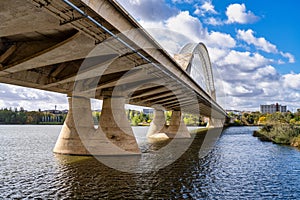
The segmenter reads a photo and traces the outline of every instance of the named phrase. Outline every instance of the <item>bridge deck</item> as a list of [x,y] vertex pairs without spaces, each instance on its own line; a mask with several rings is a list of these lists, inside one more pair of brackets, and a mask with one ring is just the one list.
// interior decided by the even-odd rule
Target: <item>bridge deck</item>
[[126,95],[127,103],[142,106],[150,106],[159,105],[167,109],[175,110],[180,109],[185,112],[200,113],[206,116],[212,116],[219,119],[226,115],[224,110],[203,90],[197,84],[161,46],[120,6],[115,1],[97,0],[70,0],[75,7],[80,9],[81,13],[62,0],[17,0],[13,3],[9,0],[0,0],[1,21],[0,30],[0,82],[51,91],[62,93],[100,99],[110,91],[117,91],[122,95]]

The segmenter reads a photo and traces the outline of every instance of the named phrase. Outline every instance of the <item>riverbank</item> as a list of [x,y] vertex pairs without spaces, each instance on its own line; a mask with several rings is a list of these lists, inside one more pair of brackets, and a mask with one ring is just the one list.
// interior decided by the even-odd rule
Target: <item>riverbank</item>
[[275,123],[277,124],[272,124],[263,126],[263,127],[258,130],[253,132],[253,137],[258,137],[261,141],[272,142],[276,144],[288,145],[300,148],[300,126],[284,123]]

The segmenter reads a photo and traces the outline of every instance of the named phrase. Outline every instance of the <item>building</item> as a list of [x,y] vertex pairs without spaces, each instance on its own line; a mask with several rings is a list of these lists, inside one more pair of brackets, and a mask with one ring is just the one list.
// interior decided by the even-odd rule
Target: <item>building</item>
[[146,114],[153,114],[154,110],[155,109],[143,109],[143,113]]
[[242,116],[242,112],[238,110],[225,110],[227,114],[231,113],[238,116]]
[[260,109],[261,113],[266,114],[264,113],[268,113],[272,114],[270,113],[281,112],[287,112],[287,106],[281,106],[280,104],[276,103],[277,104],[265,105],[260,105]]

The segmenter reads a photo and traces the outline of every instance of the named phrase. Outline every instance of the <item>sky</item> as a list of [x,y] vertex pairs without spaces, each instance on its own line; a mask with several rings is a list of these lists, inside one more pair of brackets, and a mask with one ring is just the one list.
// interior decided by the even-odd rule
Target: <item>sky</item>
[[[300,2],[289,0],[284,1],[258,0],[199,0],[117,0],[121,5],[144,27],[171,56],[179,52],[184,45],[189,42],[197,43],[201,42],[206,45],[213,66],[218,102],[226,109],[231,109],[249,111],[258,111],[260,105],[278,103],[287,106],[289,110],[294,111],[300,107],[300,31],[298,10]],[[67,109],[67,99],[65,95],[3,84],[0,84],[0,108],[7,107],[23,107],[27,110],[53,109],[56,104],[58,109]]]
[[[269,104],[278,103],[282,105],[287,105],[289,110],[294,111],[300,107],[300,68],[299,64],[300,54],[300,29],[298,24],[300,20],[298,10],[300,2],[288,0],[287,1],[255,0],[248,1],[244,0],[176,0],[118,0],[140,24],[147,29],[160,44],[172,55],[178,53],[187,40],[182,39],[182,34],[195,43],[202,42],[207,46],[211,61],[214,68],[214,76],[217,89],[219,103],[226,109],[257,111],[261,104]],[[166,31],[158,31],[160,29]]]

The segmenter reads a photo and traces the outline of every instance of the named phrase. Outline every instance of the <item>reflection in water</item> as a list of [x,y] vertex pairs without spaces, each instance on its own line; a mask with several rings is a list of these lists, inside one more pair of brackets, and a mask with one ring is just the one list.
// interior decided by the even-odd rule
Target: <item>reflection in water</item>
[[[153,170],[159,161],[166,162],[163,158],[168,157],[172,159],[176,150],[175,145],[171,152],[165,153],[158,151],[169,145],[173,141],[164,141],[157,143],[148,143],[142,135],[137,135],[139,145],[143,150],[142,156],[117,158],[124,166],[133,163],[140,163],[131,169],[140,173],[128,173],[113,169],[99,162],[98,158],[57,155],[51,152],[61,127],[57,126],[0,126],[0,199],[20,199],[24,198],[59,199],[159,199],[297,199],[300,195],[299,181],[300,177],[300,152],[294,148],[261,142],[252,136],[252,131],[256,128],[242,127],[227,128],[213,150],[203,157],[199,156],[204,146],[203,141],[206,134],[197,134],[189,147],[176,161],[159,170]],[[138,158],[138,162],[130,160]]]
[[[191,138],[185,139],[182,138],[178,139],[173,139],[155,140],[151,139],[150,141],[146,138],[145,134],[144,129],[139,129],[134,132],[137,136],[137,141],[143,153],[139,156],[96,156],[97,160],[111,168],[116,169],[120,171],[132,173],[145,173],[159,170],[171,164],[178,159],[190,148],[194,148],[195,147],[190,147],[196,136],[198,141],[197,144],[202,144],[206,132],[204,130],[202,139],[199,143],[199,134],[193,134]],[[219,132],[220,135],[221,130],[214,129],[210,131],[209,135],[214,135],[213,132]],[[198,151],[201,146],[199,145]]]
[[[196,135],[190,147],[180,158],[170,165],[158,171],[154,171],[145,173],[128,173],[110,168],[98,161],[98,158],[90,157],[82,157],[58,155],[55,156],[59,164],[60,176],[59,178],[64,182],[61,184],[68,188],[68,197],[77,198],[81,198],[85,197],[117,199],[124,198],[131,198],[143,199],[152,197],[153,198],[177,198],[189,197],[188,192],[183,196],[181,195],[186,188],[189,188],[192,182],[186,181],[186,178],[196,176],[191,173],[195,170],[200,168],[195,166],[199,161],[198,155],[205,133]],[[171,141],[161,141],[157,143],[151,143],[151,151],[143,154],[140,158],[139,166],[135,166],[134,170],[137,172],[144,172],[146,168],[154,168],[157,163],[151,162],[158,159],[152,159],[153,156],[157,156],[152,149],[156,150],[166,146]],[[118,160],[120,165],[129,165],[136,156],[123,156],[114,158]],[[67,194],[64,190],[59,196],[63,197]],[[104,157],[111,161],[112,157]],[[164,160],[159,160],[160,162],[164,162]],[[170,152],[170,157],[173,157]]]

